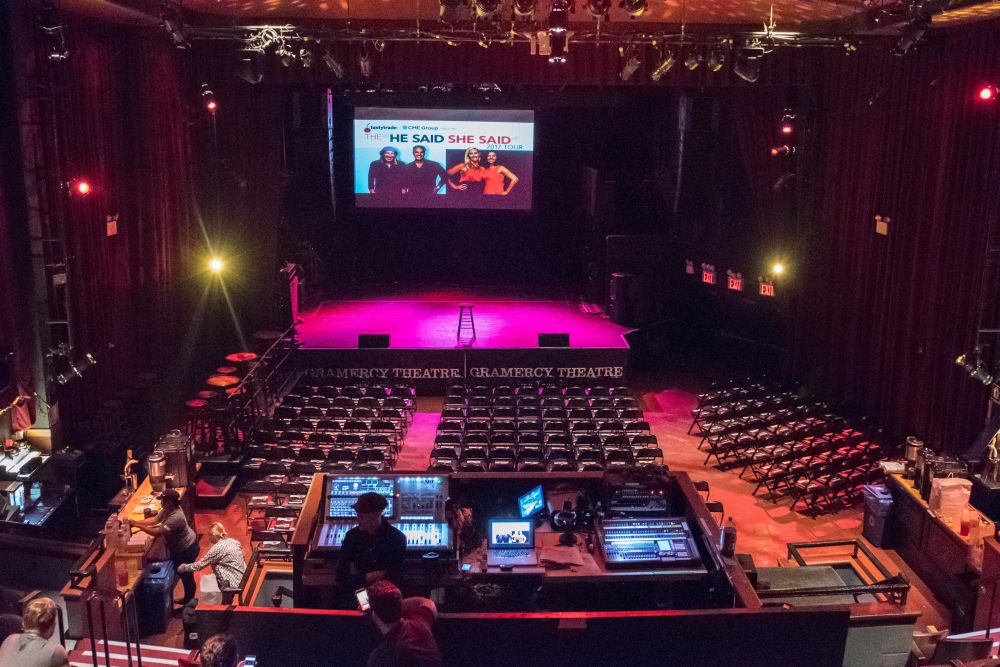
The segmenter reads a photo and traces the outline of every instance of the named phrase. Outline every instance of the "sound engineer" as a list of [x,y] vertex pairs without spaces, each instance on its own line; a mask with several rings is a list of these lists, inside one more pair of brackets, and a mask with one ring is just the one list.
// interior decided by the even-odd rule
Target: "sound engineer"
[[382,514],[388,505],[384,496],[370,492],[359,495],[353,507],[357,515],[358,525],[347,532],[344,538],[338,563],[336,580],[340,595],[345,601],[349,598],[353,600],[354,591],[386,578],[399,586],[407,542],[406,536],[387,521]]

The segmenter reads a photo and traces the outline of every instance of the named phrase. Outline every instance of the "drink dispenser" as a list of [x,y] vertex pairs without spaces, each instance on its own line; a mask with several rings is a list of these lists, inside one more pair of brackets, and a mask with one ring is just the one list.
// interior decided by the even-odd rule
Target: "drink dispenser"
[[166,457],[163,452],[156,450],[149,455],[148,460],[149,477],[153,492],[161,492],[165,489],[166,473]]

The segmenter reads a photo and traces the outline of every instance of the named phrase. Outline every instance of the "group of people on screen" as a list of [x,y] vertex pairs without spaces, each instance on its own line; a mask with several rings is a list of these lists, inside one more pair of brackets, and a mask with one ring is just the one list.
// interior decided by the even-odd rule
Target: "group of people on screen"
[[497,152],[487,151],[484,165],[482,151],[474,146],[466,149],[463,161],[446,170],[440,163],[427,159],[427,148],[421,145],[413,146],[413,161],[407,164],[399,160],[399,150],[388,145],[380,150],[380,158],[370,164],[368,175],[368,190],[371,195],[390,201],[421,203],[431,200],[446,188],[451,193],[467,195],[504,196],[509,194],[518,181],[518,177],[510,170],[500,164]]

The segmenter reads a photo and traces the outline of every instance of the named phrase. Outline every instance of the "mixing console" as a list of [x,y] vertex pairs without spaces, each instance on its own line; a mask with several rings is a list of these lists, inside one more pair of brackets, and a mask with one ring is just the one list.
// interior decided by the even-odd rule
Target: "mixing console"
[[678,564],[699,562],[700,558],[686,521],[681,518],[632,518],[603,520],[598,529],[598,537],[607,568],[635,565]]
[[[445,523],[407,522],[389,522],[407,536],[407,552],[447,551],[451,549],[451,538],[449,526]],[[321,529],[318,546],[333,549],[339,549],[342,545],[346,533],[357,524],[350,522],[332,522],[324,525]]]

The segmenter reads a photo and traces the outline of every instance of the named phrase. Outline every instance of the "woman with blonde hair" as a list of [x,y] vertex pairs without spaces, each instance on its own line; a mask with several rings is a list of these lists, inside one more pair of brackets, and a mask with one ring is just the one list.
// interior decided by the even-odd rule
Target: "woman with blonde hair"
[[459,181],[457,185],[449,179],[449,188],[469,194],[483,194],[483,180],[487,170],[481,163],[481,151],[475,147],[469,147],[464,154],[464,161],[449,168],[447,172],[449,176],[460,173]]
[[221,591],[225,591],[239,588],[246,569],[246,563],[241,544],[235,539],[228,537],[225,527],[220,522],[215,522],[209,528],[209,539],[213,546],[198,560],[192,563],[179,566],[177,571],[186,572],[195,572],[211,565]]
[[40,597],[30,601],[25,607],[23,615],[23,632],[11,635],[0,646],[0,667],[63,667],[68,665],[68,656],[64,647],[50,641],[55,632],[59,609],[53,600],[47,597]]

